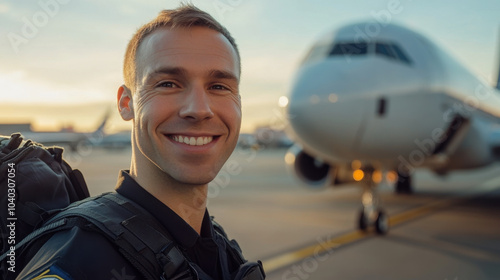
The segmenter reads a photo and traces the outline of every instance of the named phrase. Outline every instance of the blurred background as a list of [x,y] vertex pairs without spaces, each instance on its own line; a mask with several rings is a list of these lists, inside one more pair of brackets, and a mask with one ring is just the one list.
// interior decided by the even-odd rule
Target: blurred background
[[[289,93],[297,67],[313,43],[324,34],[343,25],[361,21],[393,22],[417,31],[442,47],[475,74],[491,85],[496,81],[500,32],[500,1],[445,0],[441,1],[383,0],[350,1],[248,0],[191,0],[193,4],[210,13],[230,30],[236,39],[242,58],[242,78],[240,86],[243,106],[243,122],[240,143],[233,155],[209,188],[209,210],[225,227],[230,236],[237,239],[249,260],[262,259],[271,279],[500,279],[500,241],[498,164],[477,170],[453,174],[445,179],[425,170],[418,170],[414,176],[415,194],[395,196],[391,182],[382,182],[379,190],[389,215],[399,218],[387,236],[359,232],[355,223],[360,205],[360,189],[344,188],[313,191],[303,188],[286,168],[284,158],[291,141],[283,131],[286,125],[283,108],[288,100],[281,97]],[[113,190],[119,170],[128,168],[130,160],[130,123],[122,121],[116,110],[116,91],[122,83],[122,61],[127,43],[136,29],[156,16],[160,10],[177,7],[181,1],[128,0],[88,1],[63,0],[16,1],[0,1],[0,135],[18,130],[36,132],[60,132],[77,138],[76,145],[66,144],[65,158],[74,167],[82,170],[93,195]],[[91,142],[79,142],[82,136]],[[95,131],[101,132],[99,137],[93,135]]]
[[[181,1],[98,1],[43,0],[39,1],[0,1],[0,89],[0,123],[31,123],[33,130],[44,131],[66,129],[81,131],[92,131],[108,109],[112,109],[111,119],[106,128],[109,133],[128,129],[131,124],[121,121],[115,109],[116,90],[122,83],[122,60],[127,42],[138,27],[156,16],[161,9],[176,7]],[[399,13],[391,13],[389,21],[401,24],[417,31],[448,50],[476,74],[491,82],[495,79],[496,47],[499,33],[498,18],[499,2],[494,0],[476,1],[321,1],[210,0],[201,0],[191,2],[209,12],[226,26],[237,40],[242,58],[242,79],[240,89],[243,101],[243,132],[250,133],[259,127],[277,123],[278,97],[286,95],[299,62],[316,39],[326,32],[346,24],[362,20],[384,20],[382,13],[395,4]]]

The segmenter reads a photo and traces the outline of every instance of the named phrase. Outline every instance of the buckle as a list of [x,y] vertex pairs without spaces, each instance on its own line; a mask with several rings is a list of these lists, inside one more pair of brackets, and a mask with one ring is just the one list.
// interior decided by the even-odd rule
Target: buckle
[[185,280],[198,279],[192,268],[189,263],[173,242],[171,242],[164,246],[160,252],[156,256],[163,270],[163,272],[160,279],[177,280]]

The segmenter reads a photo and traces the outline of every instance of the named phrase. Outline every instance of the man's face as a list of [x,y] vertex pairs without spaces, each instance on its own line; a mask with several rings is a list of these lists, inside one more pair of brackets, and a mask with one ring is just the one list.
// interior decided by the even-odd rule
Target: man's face
[[178,182],[190,184],[206,184],[214,178],[234,149],[238,138],[241,121],[241,106],[238,88],[239,82],[238,60],[235,51],[223,35],[213,30],[202,27],[160,29],[147,36],[140,46],[137,53],[137,87],[133,97],[134,127],[134,142],[139,151],[152,162],[151,168],[160,170]]

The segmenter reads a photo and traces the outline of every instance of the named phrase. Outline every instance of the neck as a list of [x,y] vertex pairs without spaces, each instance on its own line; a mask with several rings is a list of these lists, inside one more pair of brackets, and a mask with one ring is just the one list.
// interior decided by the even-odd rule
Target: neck
[[200,235],[202,221],[205,213],[207,197],[208,184],[200,185],[185,184],[176,180],[164,172],[148,159],[144,157],[140,151],[133,150],[130,171],[130,175],[135,179],[138,184],[172,210],[194,229]]

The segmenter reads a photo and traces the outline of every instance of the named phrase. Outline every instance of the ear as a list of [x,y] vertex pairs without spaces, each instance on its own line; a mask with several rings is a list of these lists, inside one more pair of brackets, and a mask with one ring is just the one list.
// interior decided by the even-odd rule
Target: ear
[[131,91],[124,85],[123,85],[119,87],[117,95],[117,103],[119,112],[123,120],[128,121],[134,119],[133,100]]

